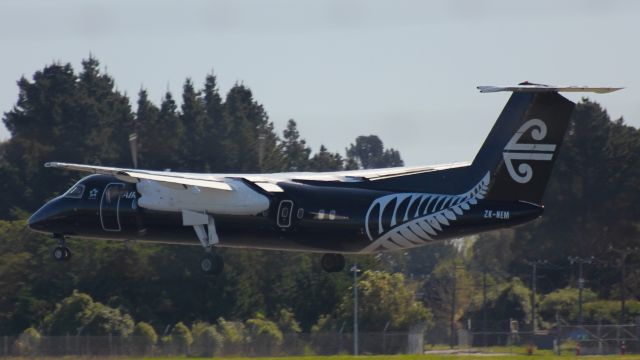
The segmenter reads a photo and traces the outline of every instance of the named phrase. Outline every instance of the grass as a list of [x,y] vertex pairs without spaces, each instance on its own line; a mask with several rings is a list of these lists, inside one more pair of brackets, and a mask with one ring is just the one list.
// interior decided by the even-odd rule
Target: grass
[[[482,349],[482,354],[474,353],[441,354],[407,355],[362,355],[357,357],[348,355],[320,356],[293,356],[271,357],[237,357],[221,358],[227,360],[451,360],[455,359],[474,360],[536,360],[566,358],[577,358],[574,351],[564,351],[561,356],[555,355],[549,350],[536,350],[533,355],[526,355],[526,348],[516,346],[514,347],[492,347]],[[82,357],[67,356],[63,357],[18,357],[4,358],[0,357],[0,360],[23,360],[44,359],[51,360],[55,359],[74,360],[171,360],[177,359],[188,360],[210,360],[213,358],[200,358],[180,356],[176,357],[129,357],[125,356],[103,357]],[[608,355],[604,356],[596,355],[585,357],[589,360],[627,360],[636,359],[640,360],[640,354],[624,355]],[[438,347],[438,350],[449,350],[448,347]]]
[[[505,358],[509,360],[528,360],[555,359],[559,357],[555,355],[534,355],[530,356],[524,355],[393,355],[357,356],[357,357],[342,355],[335,356],[303,356],[281,357],[257,358],[224,358],[231,360],[246,360],[250,359],[261,360],[357,360],[442,360],[460,359],[471,360],[505,360]],[[640,359],[640,355],[626,355],[624,356],[615,355],[611,356],[588,356],[588,360],[621,360]],[[145,358],[148,360],[169,360],[169,358]],[[568,356],[560,356],[564,358]],[[575,355],[570,356],[575,358]]]

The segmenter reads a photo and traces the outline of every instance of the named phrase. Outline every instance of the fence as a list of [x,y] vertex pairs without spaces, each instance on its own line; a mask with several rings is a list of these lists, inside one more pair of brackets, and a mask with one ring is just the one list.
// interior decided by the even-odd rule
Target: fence
[[582,355],[601,355],[627,353],[640,353],[640,322],[635,324],[611,325],[613,324],[583,325],[560,324],[548,331],[529,332],[512,332],[508,331],[498,332],[472,332],[460,329],[457,334],[457,347],[464,348],[490,346],[499,346],[506,347],[513,346],[523,347],[534,346],[539,349],[553,349],[558,355],[562,352],[580,353]]
[[[185,346],[172,342],[159,341],[155,344],[147,344],[143,338],[110,336],[43,336],[37,339],[26,340],[9,336],[0,337],[0,356],[148,356],[167,356],[184,355],[230,357],[259,356],[286,356],[318,354],[323,355],[352,354],[353,348],[353,337],[351,333],[315,333],[313,334],[285,334],[281,340],[266,336],[247,338],[237,343],[225,342],[217,347],[212,344],[200,344],[194,343],[189,346]],[[370,332],[359,333],[359,354],[390,354],[423,353],[423,334],[420,330],[406,332]]]

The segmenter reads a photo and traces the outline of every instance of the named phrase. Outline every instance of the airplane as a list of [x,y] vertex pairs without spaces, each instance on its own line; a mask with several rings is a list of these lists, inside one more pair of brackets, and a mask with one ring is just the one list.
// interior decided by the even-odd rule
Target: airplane
[[622,88],[551,86],[525,82],[511,87],[478,86],[481,93],[512,92],[511,96],[473,161],[441,165],[314,173],[306,172],[261,174],[209,174],[156,171],[53,162],[45,163],[46,167],[93,173],[85,177],[60,196],[48,202],[28,219],[28,226],[35,231],[53,234],[59,243],[53,250],[53,258],[60,261],[70,260],[71,252],[65,244],[65,239],[72,237],[202,246],[205,251],[199,265],[205,274],[220,274],[225,266],[222,257],[214,251],[217,247],[259,249],[323,253],[321,264],[326,272],[341,272],[345,265],[344,254],[367,254],[413,248],[433,243],[527,223],[541,216],[543,212],[542,198],[572,114],[575,104],[558,93],[563,92],[585,92],[608,93]]

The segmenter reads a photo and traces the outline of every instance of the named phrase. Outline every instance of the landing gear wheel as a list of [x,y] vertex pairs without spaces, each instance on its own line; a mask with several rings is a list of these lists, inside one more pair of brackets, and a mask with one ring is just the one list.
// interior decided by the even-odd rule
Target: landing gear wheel
[[345,266],[345,260],[343,255],[339,254],[323,254],[321,261],[321,265],[324,270],[329,273],[339,272],[343,270]]
[[63,246],[57,246],[53,249],[52,254],[53,258],[57,261],[68,261],[71,257],[71,252],[67,247]]
[[213,254],[207,254],[200,260],[200,265],[202,272],[208,275],[218,275],[222,273],[224,268],[224,262],[221,256]]

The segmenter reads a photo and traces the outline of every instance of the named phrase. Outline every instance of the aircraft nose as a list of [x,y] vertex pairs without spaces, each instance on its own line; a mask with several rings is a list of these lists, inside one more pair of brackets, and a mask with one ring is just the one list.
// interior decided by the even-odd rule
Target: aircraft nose
[[47,231],[47,225],[54,214],[53,207],[53,200],[43,206],[38,210],[30,216],[27,222],[30,229],[38,231]]

